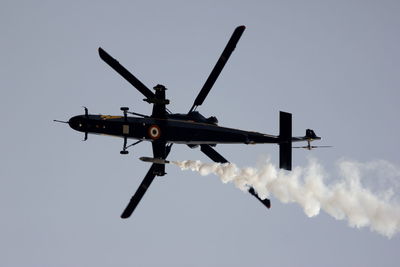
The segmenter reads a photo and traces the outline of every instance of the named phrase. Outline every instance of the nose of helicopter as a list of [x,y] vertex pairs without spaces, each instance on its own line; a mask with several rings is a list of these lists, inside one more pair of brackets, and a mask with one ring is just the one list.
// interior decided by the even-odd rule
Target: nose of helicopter
[[82,121],[82,117],[80,114],[79,116],[75,116],[69,119],[68,123],[71,128],[78,131],[82,131],[82,125],[83,127]]

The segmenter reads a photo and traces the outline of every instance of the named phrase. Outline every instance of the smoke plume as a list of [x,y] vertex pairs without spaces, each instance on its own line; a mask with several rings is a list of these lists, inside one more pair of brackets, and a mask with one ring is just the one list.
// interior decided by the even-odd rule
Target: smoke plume
[[[231,163],[205,163],[190,160],[170,162],[183,169],[195,171],[204,176],[211,174],[218,175],[223,183],[233,182],[240,190],[247,191],[249,187],[253,187],[260,198],[264,199],[272,195],[284,203],[290,203],[294,202],[300,205],[308,217],[312,217],[318,215],[321,209],[339,221],[346,219],[350,227],[366,227],[390,238],[400,231],[400,207],[394,200],[394,189],[400,185],[396,181],[400,176],[400,170],[393,165],[385,161],[377,161],[364,163],[342,160],[338,162],[338,171],[339,179],[331,179],[316,159],[310,159],[306,167],[297,167],[291,172],[281,170],[272,164],[268,158],[256,168],[251,167],[241,168]],[[383,187],[391,186],[391,189],[377,192],[372,191],[371,185]]]

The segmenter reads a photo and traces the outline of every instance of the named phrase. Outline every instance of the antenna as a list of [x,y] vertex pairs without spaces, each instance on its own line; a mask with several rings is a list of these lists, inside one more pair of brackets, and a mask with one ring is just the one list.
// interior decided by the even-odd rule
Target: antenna
[[68,124],[68,122],[66,121],[56,120],[52,120],[55,122],[61,123],[65,123]]

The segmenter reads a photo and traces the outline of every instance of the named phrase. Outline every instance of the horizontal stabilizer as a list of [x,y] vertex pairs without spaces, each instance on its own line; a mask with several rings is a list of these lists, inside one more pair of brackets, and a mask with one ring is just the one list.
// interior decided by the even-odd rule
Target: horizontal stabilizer
[[306,141],[310,141],[321,140],[321,137],[317,136],[314,131],[310,129],[306,129],[306,134],[304,136],[292,137],[292,142]]

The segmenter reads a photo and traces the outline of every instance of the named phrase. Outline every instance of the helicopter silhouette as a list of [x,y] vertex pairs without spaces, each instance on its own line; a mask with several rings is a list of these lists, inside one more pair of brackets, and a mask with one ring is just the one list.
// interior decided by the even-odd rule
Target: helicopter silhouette
[[[141,157],[140,159],[152,164],[136,192],[123,212],[120,218],[126,218],[130,217],[153,181],[155,177],[165,175],[165,164],[169,163],[167,159],[173,144],[184,144],[192,148],[197,148],[212,160],[219,163],[229,163],[226,159],[213,148],[218,144],[279,144],[279,167],[290,171],[292,167],[292,142],[307,141],[309,146],[301,147],[309,149],[316,147],[309,145],[311,141],[322,139],[310,129],[306,129],[306,136],[292,137],[292,114],[280,111],[280,118],[279,135],[273,135],[218,126],[218,119],[214,116],[206,117],[196,110],[203,103],[236,46],[245,29],[245,26],[238,26],[235,30],[213,69],[187,113],[172,113],[166,107],[170,102],[166,97],[166,87],[160,84],[156,85],[153,92],[102,48],[98,49],[100,58],[118,73],[144,96],[143,100],[153,105],[151,116],[129,111],[129,107],[121,107],[122,116],[99,115],[90,114],[85,106],[85,114],[72,117],[67,122],[72,129],[84,133],[84,140],[87,140],[89,134],[111,135],[123,138],[123,147],[120,154],[129,154],[128,149],[144,141],[148,141],[152,143],[153,157]],[[247,191],[268,208],[272,207],[269,199],[261,199],[251,186]],[[136,139],[137,141],[128,146],[128,139]]]

